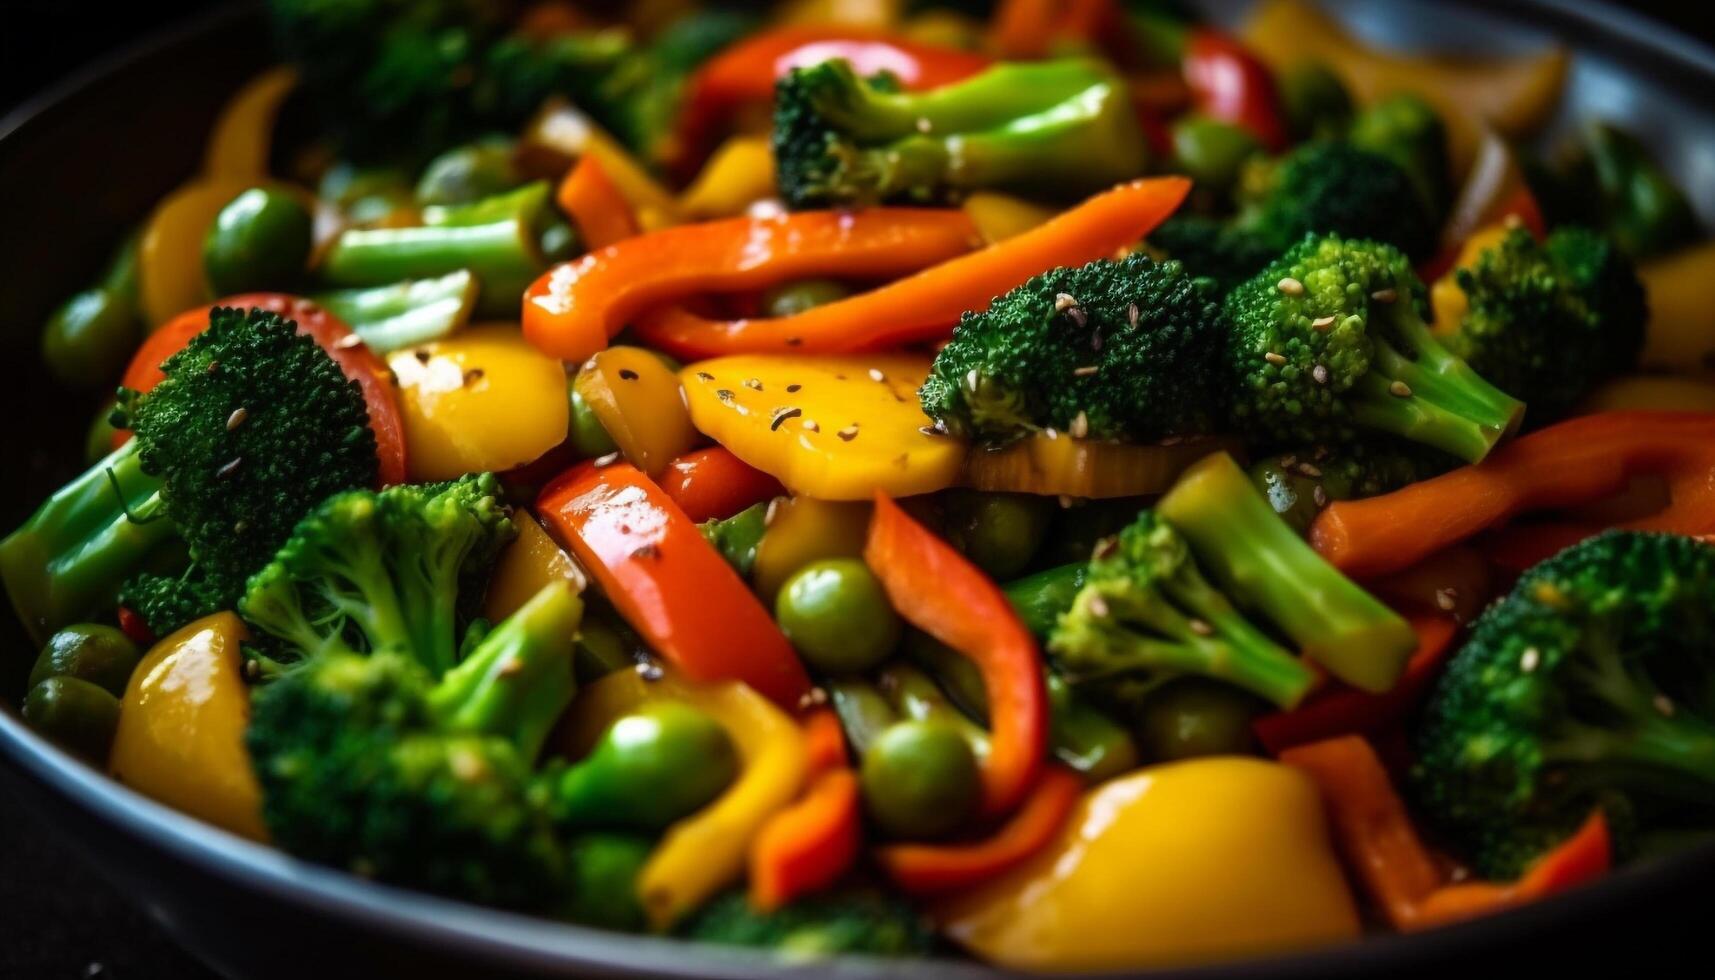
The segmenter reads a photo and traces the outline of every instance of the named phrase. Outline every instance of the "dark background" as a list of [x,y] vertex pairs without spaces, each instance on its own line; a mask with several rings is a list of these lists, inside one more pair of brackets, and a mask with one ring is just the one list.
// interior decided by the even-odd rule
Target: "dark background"
[[[0,794],[0,978],[94,978],[198,980],[211,975],[180,951],[151,924],[144,912],[116,891],[34,816],[20,811],[13,801]],[[216,5],[210,0],[155,0],[139,3],[92,3],[75,0],[0,0],[0,115],[95,58],[168,22]],[[1677,0],[1649,0],[1630,5],[1710,41],[1715,41],[1715,21],[1699,14],[1701,5]]]

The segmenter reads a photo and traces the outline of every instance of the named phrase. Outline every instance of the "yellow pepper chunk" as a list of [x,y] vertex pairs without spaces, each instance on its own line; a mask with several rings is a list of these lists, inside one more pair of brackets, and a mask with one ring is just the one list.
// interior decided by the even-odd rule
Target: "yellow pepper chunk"
[[776,477],[791,491],[826,500],[867,500],[879,489],[897,497],[931,492],[951,485],[958,476],[967,448],[962,441],[921,431],[931,420],[922,412],[916,392],[928,372],[930,358],[912,355],[869,355],[806,357],[775,355],[736,355],[693,364],[681,372],[694,425],[749,464]]
[[257,840],[267,839],[261,815],[261,794],[242,738],[249,719],[248,691],[241,675],[240,645],[248,636],[236,614],[224,612],[197,621],[160,641],[143,657],[127,685],[108,766],[113,777],[147,796],[234,833]]
[[616,346],[598,352],[580,369],[573,385],[628,461],[653,478],[659,476],[673,459],[695,446],[699,436],[689,416],[679,378],[657,353],[640,347]]
[[152,329],[181,312],[206,303],[211,299],[203,265],[203,248],[207,233],[220,211],[237,196],[258,183],[251,177],[213,177],[191,181],[171,193],[158,204],[144,225],[138,241],[138,275],[140,304]]
[[525,167],[553,176],[564,173],[576,160],[586,154],[595,158],[632,208],[643,230],[652,231],[679,223],[678,200],[664,187],[614,138],[581,111],[561,98],[549,101],[533,120],[527,124],[520,148]]
[[715,151],[680,198],[680,210],[686,217],[697,220],[741,215],[755,202],[773,197],[775,193],[775,172],[770,141],[766,136],[739,135],[730,138]]
[[562,364],[536,351],[510,324],[470,328],[450,338],[393,352],[387,360],[398,381],[411,480],[448,480],[470,472],[506,470],[534,460],[566,439],[570,409]]
[[1641,365],[1646,368],[1691,373],[1715,371],[1715,303],[1710,303],[1710,286],[1715,280],[1715,242],[1707,242],[1649,261],[1639,270],[1648,298],[1649,319]]
[[653,927],[661,931],[743,876],[749,845],[764,821],[795,798],[806,777],[809,753],[801,730],[791,717],[763,696],[738,682],[695,686],[668,674],[649,681],[636,671],[622,670],[608,675],[582,691],[570,711],[563,743],[574,757],[587,751],[611,723],[651,701],[678,700],[709,714],[728,731],[742,759],[742,774],[715,802],[670,826],[637,878],[638,897]]
[[266,177],[274,127],[280,108],[298,82],[296,69],[282,66],[265,70],[248,81],[228,100],[216,122],[205,150],[204,172],[210,177],[256,180]]
[[986,243],[993,244],[1034,228],[1044,223],[1058,212],[1051,209],[1008,195],[987,191],[970,194],[962,206]]
[[1483,252],[1500,244],[1510,232],[1504,225],[1495,225],[1473,232],[1463,244],[1453,266],[1431,286],[1430,296],[1433,318],[1432,330],[1438,335],[1445,336],[1456,332],[1469,310],[1468,298],[1456,278],[1457,269],[1474,268]]
[[775,504],[766,529],[758,544],[751,572],[752,583],[768,608],[773,608],[775,597],[790,577],[809,563],[827,558],[857,558],[862,556],[873,506],[868,501],[826,501],[804,496],[782,498]]
[[576,593],[582,593],[587,583],[586,575],[573,558],[562,549],[532,517],[520,511],[511,518],[519,533],[499,558],[484,598],[483,614],[489,621],[498,623],[526,604],[550,583],[564,582]]
[[1123,969],[1186,964],[1299,949],[1358,937],[1361,927],[1343,872],[1330,847],[1320,797],[1309,779],[1283,765],[1255,759],[1215,757],[1151,767],[1110,781],[1086,794],[1056,840],[1021,866],[948,902],[938,916],[947,934],[975,954],[1006,969],[1064,971]]

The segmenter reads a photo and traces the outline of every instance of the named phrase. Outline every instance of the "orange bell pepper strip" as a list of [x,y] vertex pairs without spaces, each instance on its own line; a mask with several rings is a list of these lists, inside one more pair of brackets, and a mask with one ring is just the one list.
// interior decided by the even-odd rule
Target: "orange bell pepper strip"
[[971,842],[936,844],[893,844],[877,848],[874,855],[891,881],[902,890],[913,895],[939,895],[967,888],[1000,874],[1022,862],[1052,840],[1076,806],[1084,787],[1082,779],[1069,769],[1057,765],[1046,767],[1016,812],[990,836]]
[[1445,547],[1531,511],[1590,504],[1623,490],[1633,475],[1658,473],[1667,485],[1670,503],[1656,513],[1620,523],[1620,527],[1698,535],[1715,531],[1715,414],[1634,410],[1577,417],[1513,440],[1483,461],[1385,495],[1331,504],[1312,524],[1310,540],[1320,554],[1349,576],[1368,578],[1400,570]]
[[859,212],[809,211],[764,218],[738,218],[666,228],[620,242],[551,269],[528,288],[523,298],[522,325],[526,338],[545,353],[569,362],[580,362],[607,346],[609,339],[644,311],[709,292],[760,290],[794,279],[831,275],[863,279],[889,278],[970,251],[981,239],[965,212],[955,209],[874,208]]
[[815,775],[804,797],[770,817],[754,839],[749,856],[749,902],[760,911],[771,911],[795,899],[831,887],[853,867],[861,849],[862,829],[859,780],[853,770],[842,765]]
[[684,309],[662,309],[636,323],[637,332],[647,343],[686,359],[741,353],[849,353],[945,339],[964,312],[986,309],[993,299],[1035,275],[1059,266],[1073,266],[1109,256],[1136,243],[1175,211],[1190,190],[1190,181],[1180,176],[1135,180],[1096,195],[1036,227],[971,253],[947,260],[890,284],[789,316],[728,321],[711,320]]
[[677,124],[673,169],[682,176],[694,169],[734,114],[745,107],[769,105],[777,79],[792,69],[838,58],[849,61],[864,77],[885,71],[893,75],[907,92],[931,89],[967,78],[990,66],[991,60],[984,55],[912,41],[861,28],[833,25],[786,25],[755,34],[732,44],[700,66],[687,83],[685,102]]
[[[301,297],[279,293],[253,293],[227,297],[210,306],[187,310],[166,322],[143,341],[125,371],[120,384],[143,393],[151,389],[165,377],[159,366],[209,326],[209,312],[216,306],[265,309],[297,322],[300,332],[311,336],[362,390],[377,448],[379,481],[383,487],[405,482],[407,476],[404,428],[392,375],[385,362],[360,341],[347,325],[319,306]],[[129,431],[115,433],[115,448],[131,437]]]
[[1371,734],[1385,726],[1402,720],[1440,669],[1450,651],[1458,626],[1450,617],[1417,613],[1408,617],[1419,642],[1398,682],[1388,692],[1377,694],[1345,687],[1324,689],[1293,710],[1266,714],[1252,721],[1252,731],[1267,751],[1276,755],[1293,746],[1353,734]]
[[837,714],[830,708],[821,708],[811,713],[805,718],[803,727],[806,740],[809,770],[813,774],[847,766],[848,756],[844,731]]
[[1517,882],[1509,883],[1473,882],[1446,885],[1423,899],[1408,929],[1426,928],[1514,907],[1563,892],[1601,877],[1610,869],[1612,858],[1611,838],[1604,814],[1597,809],[1586,819],[1580,830],[1536,861]]
[[750,506],[784,494],[785,490],[776,478],[745,463],[725,447],[714,446],[691,451],[672,460],[658,479],[660,487],[695,523],[730,517]]
[[1043,768],[1050,720],[1041,659],[1036,643],[1001,590],[989,578],[944,541],[906,514],[890,497],[878,491],[863,558],[880,581],[890,601],[904,619],[970,659],[981,673],[991,724],[990,748],[983,765],[983,814],[994,818],[1011,810],[1025,796]]
[[595,156],[586,154],[569,171],[556,190],[556,202],[562,211],[570,217],[588,250],[593,251],[639,234],[640,227],[630,205]]
[[796,710],[809,692],[809,680],[794,650],[746,584],[702,536],[694,522],[647,477],[628,462],[599,467],[592,462],[573,466],[545,487],[537,501],[536,514],[589,573],[615,608],[665,659],[693,681],[740,680],[787,709]]

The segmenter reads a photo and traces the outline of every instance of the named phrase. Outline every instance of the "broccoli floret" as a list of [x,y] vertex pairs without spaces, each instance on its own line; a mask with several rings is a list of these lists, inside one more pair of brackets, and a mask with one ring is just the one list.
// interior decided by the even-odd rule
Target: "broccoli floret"
[[1098,545],[1088,569],[1086,582],[1050,633],[1047,645],[1061,673],[1080,689],[1097,693],[1110,681],[1124,681],[1131,696],[1140,680],[1153,687],[1187,675],[1201,675],[1233,684],[1287,708],[1299,702],[1314,680],[1312,672],[1249,620],[1204,577],[1183,535],[1148,509],[1120,534]]
[[1482,252],[1473,266],[1456,270],[1456,281],[1466,297],[1467,311],[1446,344],[1483,376],[1528,405],[1533,426],[1555,421],[1598,384],[1635,366],[1642,348],[1646,315],[1645,294],[1632,263],[1603,236],[1583,228],[1562,227],[1541,244],[1524,228],[1513,229],[1499,244]]
[[1416,733],[1417,758],[1411,781],[1425,811],[1486,877],[1511,878],[1576,828],[1596,806],[1624,831],[1616,842],[1621,856],[1635,852],[1652,835],[1710,826],[1715,811],[1715,593],[1715,548],[1690,537],[1615,530],[1586,540],[1527,571],[1508,596],[1483,614],[1431,693]]
[[284,645],[287,660],[314,657],[319,650],[342,647],[360,651],[408,649],[436,676],[453,666],[461,640],[460,620],[466,620],[500,551],[516,533],[494,475],[470,475],[448,484],[395,486],[381,491],[356,490],[331,496],[300,521],[272,561],[253,576],[238,608],[248,622]]
[[1352,145],[1386,157],[1404,172],[1415,186],[1426,215],[1438,224],[1448,209],[1451,199],[1451,173],[1446,126],[1436,110],[1423,98],[1411,93],[1398,93],[1370,105],[1356,116],[1347,138]]
[[1001,64],[967,80],[924,93],[903,93],[861,78],[849,62],[836,59],[791,71],[777,82],[773,142],[780,194],[793,208],[900,200],[924,203],[946,201],[976,189],[1001,188],[1056,198],[1079,196],[1141,174],[1147,151],[1122,83],[1096,62],[1070,59],[1028,64]]
[[124,589],[154,631],[162,635],[201,615],[229,607],[243,591],[247,576],[267,562],[300,516],[331,492],[374,483],[377,467],[375,443],[361,391],[314,341],[275,313],[215,308],[207,328],[161,366],[166,378],[145,394],[121,390],[115,422],[133,428],[134,438],[57,493],[0,545],[0,570],[21,618],[32,631],[50,632],[114,602],[123,584],[151,566],[165,548],[187,549],[192,566],[182,574],[138,577]]
[[1518,425],[1525,406],[1487,381],[1434,337],[1425,323],[1426,291],[1404,254],[1390,245],[1328,236],[1307,238],[1227,296],[1224,309],[1233,332],[1225,351],[1233,393],[1232,419],[1241,433],[1274,448],[1317,444],[1339,449],[1364,432],[1390,434],[1442,450],[1473,463],[1480,460]]
[[674,142],[687,80],[702,63],[755,27],[755,16],[731,10],[697,10],[670,25],[633,56],[620,61],[601,83],[596,98],[586,104],[608,129],[640,157],[653,165],[662,165],[678,152]]
[[475,645],[466,659],[440,678],[416,651],[394,647],[367,655],[330,647],[255,692],[246,743],[263,792],[263,814],[273,842],[293,854],[374,878],[492,904],[534,910],[551,910],[564,896],[565,858],[532,784],[533,764],[544,738],[574,693],[572,645],[581,606],[567,586],[549,586]]
[[1230,290],[1311,233],[1388,242],[1415,260],[1431,254],[1436,246],[1435,226],[1419,202],[1411,177],[1387,157],[1343,142],[1307,142],[1279,159],[1255,162],[1245,169],[1238,195],[1238,212],[1229,221],[1183,216],[1171,219],[1149,237],[1150,245],[1183,262],[1193,275],[1210,278]]
[[679,931],[686,938],[711,943],[766,948],[790,957],[816,957],[842,953],[881,956],[925,955],[934,951],[933,934],[924,919],[901,900],[875,892],[851,890],[803,898],[767,914],[753,909],[743,894],[732,892],[718,896],[696,913]]
[[1169,435],[1209,432],[1223,412],[1218,400],[1224,386],[1214,377],[1223,329],[1220,308],[1208,286],[1187,276],[1178,263],[1158,263],[1140,253],[1119,262],[1101,260],[1076,268],[1061,268],[1036,276],[997,299],[986,312],[964,314],[949,343],[937,356],[919,395],[926,413],[950,432],[1002,443],[1048,427],[1092,438],[1146,441]]

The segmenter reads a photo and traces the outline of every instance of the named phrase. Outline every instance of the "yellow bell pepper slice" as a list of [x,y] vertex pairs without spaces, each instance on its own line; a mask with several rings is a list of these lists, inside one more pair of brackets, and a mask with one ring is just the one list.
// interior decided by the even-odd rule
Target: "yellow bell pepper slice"
[[639,899],[652,926],[661,931],[742,877],[751,840],[771,815],[791,803],[804,783],[808,769],[808,748],[799,725],[772,702],[743,684],[692,685],[668,673],[652,681],[633,670],[613,672],[582,691],[573,705],[565,741],[575,755],[585,752],[615,720],[652,701],[679,700],[709,714],[729,732],[743,762],[740,776],[720,797],[703,809],[671,825],[639,874],[637,885]]
[[751,572],[751,582],[767,607],[772,608],[776,595],[792,575],[811,562],[831,558],[861,558],[867,540],[872,504],[866,501],[826,501],[804,496],[779,499],[770,512],[766,529],[758,544]]
[[651,231],[677,224],[681,220],[676,197],[662,185],[616,140],[586,115],[565,100],[552,100],[527,124],[521,144],[522,159],[527,167],[533,162],[553,175],[564,173],[576,159],[586,154],[596,157],[605,173],[632,207],[643,230]]
[[241,644],[248,636],[236,614],[222,612],[195,622],[160,641],[143,657],[128,683],[109,760],[109,771],[116,779],[147,796],[234,833],[260,841],[267,837],[261,814],[261,794],[243,739],[249,716],[248,691],[241,674]]
[[993,244],[1037,227],[1056,215],[1054,210],[1008,195],[985,191],[971,194],[964,202],[963,208],[987,244]]
[[211,299],[203,265],[203,247],[207,233],[217,215],[235,197],[258,183],[250,177],[212,177],[190,181],[160,201],[146,222],[138,242],[138,275],[140,304],[151,327],[159,326],[182,311],[207,303]]
[[1504,225],[1496,225],[1476,231],[1463,243],[1453,266],[1431,286],[1430,297],[1433,316],[1432,330],[1438,335],[1446,336],[1456,332],[1469,310],[1468,298],[1457,281],[1456,270],[1473,268],[1483,252],[1500,244],[1509,232]]
[[1592,392],[1579,407],[1579,414],[1637,410],[1697,412],[1715,413],[1715,380],[1665,376],[1634,375],[1613,379]]
[[225,178],[256,181],[267,176],[274,124],[281,106],[297,84],[298,76],[294,68],[281,66],[269,69],[249,80],[227,102],[216,122],[205,150],[204,173],[211,178]]
[[1330,841],[1317,788],[1303,774],[1273,762],[1239,757],[1213,757],[1148,768],[1113,780],[1087,793],[1056,839],[1017,868],[946,903],[936,915],[948,936],[981,958],[1007,969],[1060,972],[1179,965],[1287,951],[1357,938],[1360,926],[1353,899]]
[[1365,104],[1399,92],[1412,92],[1431,102],[1447,124],[1450,154],[1456,175],[1463,176],[1473,160],[1486,123],[1508,136],[1524,136],[1542,124],[1558,106],[1569,64],[1566,50],[1557,46],[1531,56],[1482,60],[1419,56],[1380,51],[1357,38],[1310,0],[1264,0],[1252,9],[1243,32],[1246,43],[1278,72],[1304,61],[1321,60],[1343,80],[1359,102]]
[[730,138],[718,147],[680,198],[679,211],[687,218],[697,220],[743,215],[754,202],[774,197],[776,191],[773,155],[769,139],[764,136],[738,135]]
[[699,436],[686,407],[680,379],[659,355],[642,347],[612,346],[593,355],[579,371],[572,384],[627,460],[652,478],[658,477],[672,460],[697,444]]
[[469,328],[450,338],[392,352],[387,361],[397,380],[406,438],[410,479],[420,481],[446,480],[471,472],[505,470],[533,461],[566,439],[569,423],[569,404],[562,364],[532,348],[511,324]]
[[511,520],[519,532],[499,558],[484,598],[483,614],[489,621],[498,623],[521,608],[549,584],[564,582],[576,593],[581,593],[587,585],[587,578],[575,560],[561,548],[531,516],[520,511]]
[[922,431],[931,421],[923,413],[916,393],[931,364],[929,357],[898,354],[807,357],[780,355],[735,355],[692,364],[680,372],[694,425],[753,467],[775,476],[791,491],[826,500],[868,500],[878,489],[899,497],[945,489],[957,479],[967,447],[963,441]]
[[1710,302],[1710,284],[1715,281],[1715,242],[1706,242],[1645,264],[1640,270],[1648,301],[1649,321],[1641,363],[1644,368],[1690,373],[1715,371],[1715,303]]

